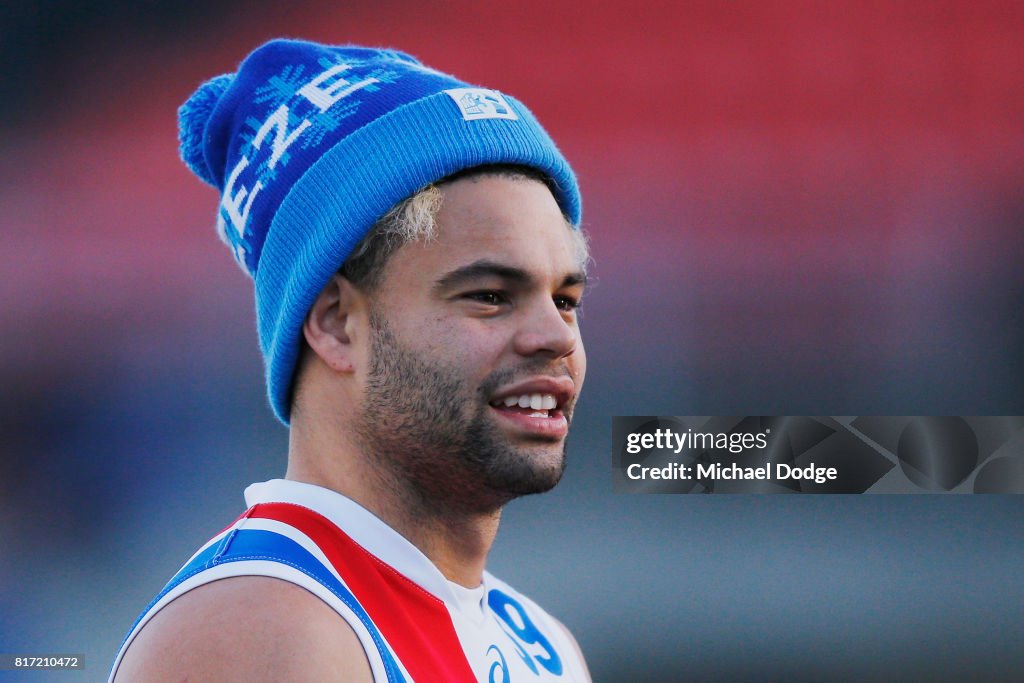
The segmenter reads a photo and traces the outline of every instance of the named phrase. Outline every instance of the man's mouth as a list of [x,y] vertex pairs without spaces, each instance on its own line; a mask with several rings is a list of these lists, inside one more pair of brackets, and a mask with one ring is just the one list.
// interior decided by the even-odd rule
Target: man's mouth
[[510,395],[490,401],[491,406],[501,410],[523,414],[533,418],[549,418],[561,414],[558,399],[552,394],[533,393],[533,394]]
[[568,429],[568,417],[575,392],[575,386],[571,378],[564,376],[546,376],[530,378],[512,385],[505,386],[493,394],[489,402],[501,424],[515,432],[548,441],[561,441],[566,437]]

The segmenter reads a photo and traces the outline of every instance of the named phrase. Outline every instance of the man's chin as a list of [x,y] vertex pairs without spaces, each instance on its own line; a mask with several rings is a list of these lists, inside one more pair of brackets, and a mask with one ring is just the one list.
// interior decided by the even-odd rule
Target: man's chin
[[503,491],[513,497],[546,492],[555,487],[562,478],[566,463],[564,442],[560,441],[554,444],[533,445],[532,447],[521,447],[515,450],[515,457],[504,462],[492,462],[488,478],[494,488]]

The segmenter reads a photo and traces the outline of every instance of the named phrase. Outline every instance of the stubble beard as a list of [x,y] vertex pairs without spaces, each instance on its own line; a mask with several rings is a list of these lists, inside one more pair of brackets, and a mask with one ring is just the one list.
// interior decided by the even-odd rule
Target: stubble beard
[[478,387],[468,386],[459,368],[428,360],[401,344],[383,319],[372,317],[372,356],[362,414],[356,428],[357,439],[378,473],[379,482],[429,514],[468,513],[493,513],[515,497],[551,490],[564,473],[567,446],[563,440],[560,450],[550,441],[537,440],[520,448],[508,441],[489,414],[488,399],[497,388],[537,369],[517,368],[495,371]]

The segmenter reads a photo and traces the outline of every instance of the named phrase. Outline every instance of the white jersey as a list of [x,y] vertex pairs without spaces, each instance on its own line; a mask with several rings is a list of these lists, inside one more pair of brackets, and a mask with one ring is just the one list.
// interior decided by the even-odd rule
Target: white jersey
[[583,662],[564,630],[540,607],[485,571],[482,585],[472,590],[448,581],[422,552],[367,510],[337,492],[316,486],[282,479],[250,485],[244,493],[249,510],[203,546],[175,576],[134,624],[120,649],[109,678],[113,679],[123,654],[141,628],[162,608],[183,593],[215,580],[233,576],[270,576],[302,586],[333,608],[354,630],[364,648],[376,682],[510,683],[559,681],[564,683],[589,681]]

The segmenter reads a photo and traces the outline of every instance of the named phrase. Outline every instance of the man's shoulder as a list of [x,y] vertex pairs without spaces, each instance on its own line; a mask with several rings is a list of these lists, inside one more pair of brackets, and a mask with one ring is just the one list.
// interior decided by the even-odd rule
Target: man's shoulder
[[370,667],[356,632],[331,607],[302,587],[276,578],[260,576],[237,576],[207,583],[181,595],[155,614],[137,635],[127,650],[118,670],[117,681],[209,680],[235,681],[316,680],[373,681]]

